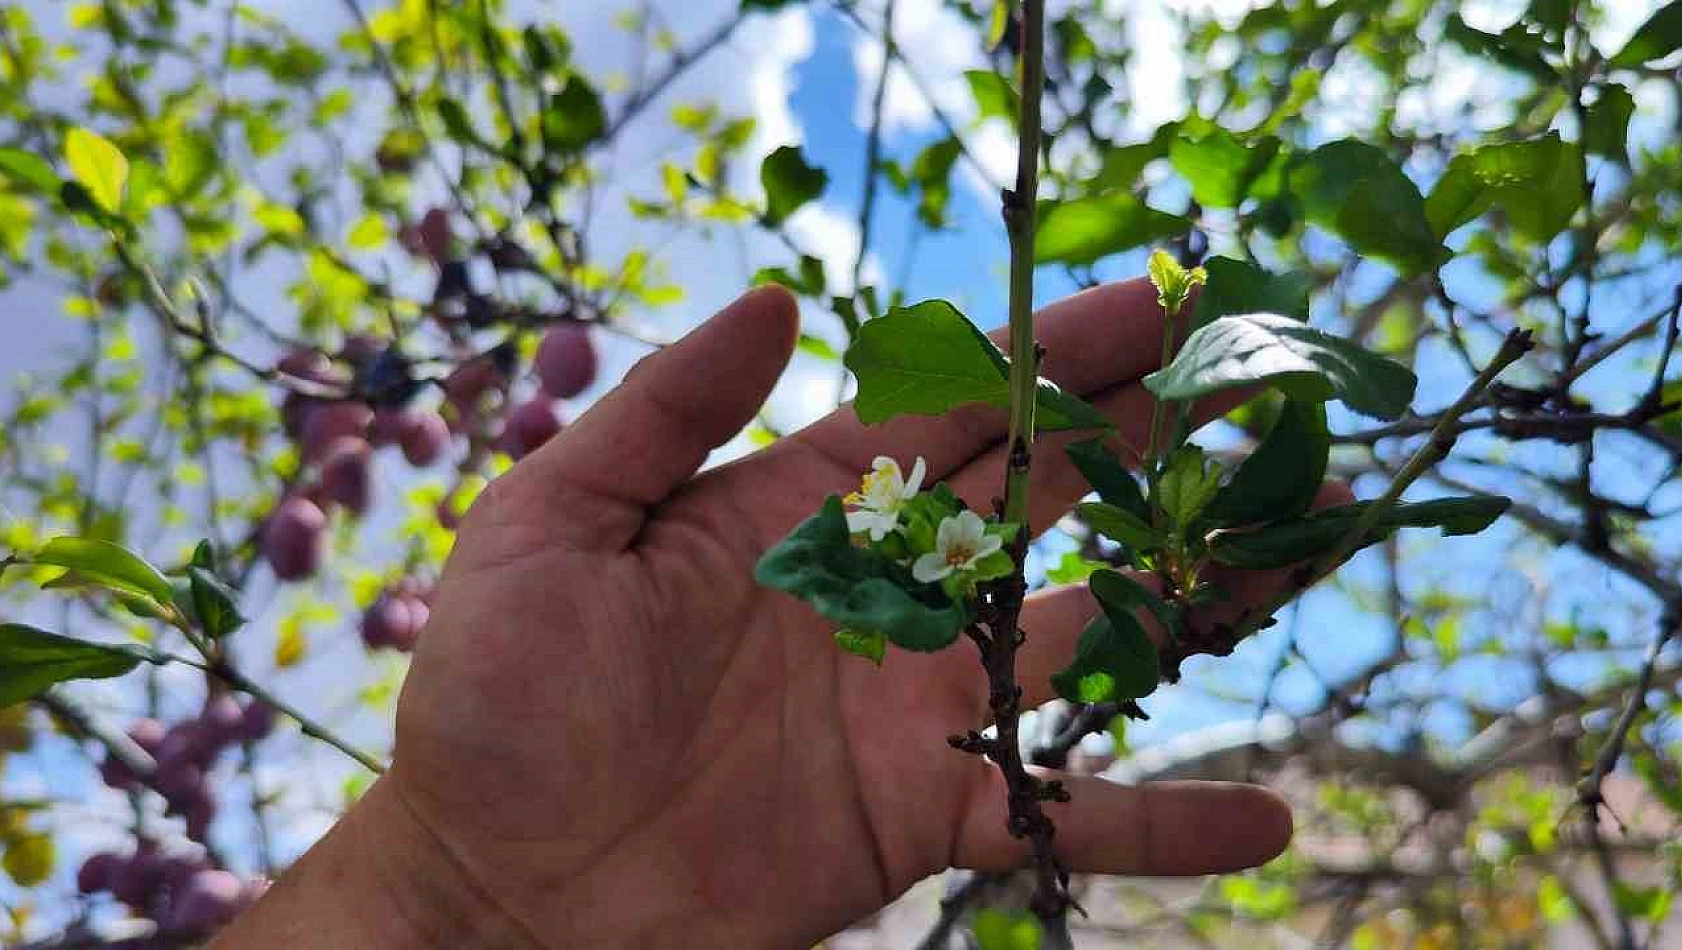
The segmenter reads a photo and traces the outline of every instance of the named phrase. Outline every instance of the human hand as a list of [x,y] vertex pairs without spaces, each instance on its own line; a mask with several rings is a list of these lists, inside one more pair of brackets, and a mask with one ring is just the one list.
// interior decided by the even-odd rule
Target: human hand
[[[986,724],[987,684],[978,666],[946,656],[893,652],[880,669],[837,650],[827,623],[797,600],[754,584],[754,563],[827,493],[852,490],[875,456],[928,459],[929,481],[946,480],[971,506],[985,509],[1002,482],[1005,414],[982,408],[864,428],[848,408],[745,459],[696,475],[707,454],[751,421],[792,353],[799,315],[786,291],[753,291],[680,342],[648,358],[581,419],[488,488],[464,521],[400,702],[393,769],[268,904],[305,899],[310,879],[347,886],[351,853],[379,863],[373,900],[397,923],[363,928],[446,946],[613,947],[805,947],[886,904],[922,877],[951,866],[1006,870],[1024,865],[1028,846],[1006,832],[1004,786],[990,764],[949,750],[944,738]],[[1275,857],[1290,839],[1291,815],[1277,795],[1253,786],[1193,782],[1124,787],[1092,777],[1065,776],[1073,802],[1048,805],[1061,855],[1076,872],[1190,875],[1248,867]],[[1146,281],[1097,288],[1049,307],[1036,318],[1045,375],[1105,410],[1126,445],[1144,445],[1152,399],[1137,380],[1157,367],[1161,312]],[[1065,663],[1095,606],[1083,586],[1037,592],[1024,607],[1018,670],[1029,706],[1052,698],[1048,677]],[[1087,489],[1060,447],[1073,436],[1046,437],[1036,446],[1032,524],[1051,524]],[[1228,576],[1233,614],[1288,585],[1283,572]],[[1228,410],[1232,398],[1200,402],[1198,423]]]

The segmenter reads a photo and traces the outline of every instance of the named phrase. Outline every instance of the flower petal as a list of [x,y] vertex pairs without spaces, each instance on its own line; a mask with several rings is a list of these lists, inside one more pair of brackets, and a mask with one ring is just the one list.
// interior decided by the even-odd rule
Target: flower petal
[[937,582],[952,573],[952,568],[943,555],[937,552],[922,554],[912,565],[912,576],[920,582],[927,583]]
[[921,455],[915,459],[909,478],[905,481],[902,494],[904,498],[908,499],[917,494],[926,476],[926,461]]

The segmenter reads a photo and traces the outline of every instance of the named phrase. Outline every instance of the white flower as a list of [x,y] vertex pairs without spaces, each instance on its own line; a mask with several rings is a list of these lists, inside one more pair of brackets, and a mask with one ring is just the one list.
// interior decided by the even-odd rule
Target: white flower
[[925,460],[920,456],[916,459],[909,479],[904,478],[898,464],[891,458],[883,456],[874,459],[872,471],[864,476],[860,491],[849,494],[843,501],[857,509],[846,514],[848,530],[853,533],[867,532],[872,541],[879,541],[898,527],[901,507],[919,491],[926,472]]
[[919,556],[912,566],[913,577],[920,582],[931,583],[944,579],[954,572],[973,568],[979,560],[1001,549],[1002,541],[999,536],[986,534],[986,523],[974,511],[966,510],[956,515],[943,519],[937,530],[936,551]]

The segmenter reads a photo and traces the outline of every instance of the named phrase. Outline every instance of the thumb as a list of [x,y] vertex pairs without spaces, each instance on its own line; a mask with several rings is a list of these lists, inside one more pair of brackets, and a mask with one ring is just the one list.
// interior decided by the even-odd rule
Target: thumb
[[543,484],[526,484],[539,497],[557,494],[575,498],[567,543],[591,551],[617,551],[629,544],[640,528],[648,510],[694,474],[712,450],[738,434],[760,409],[790,358],[798,332],[798,307],[789,291],[771,284],[747,293],[674,344],[652,354],[634,367],[624,382],[510,473]]

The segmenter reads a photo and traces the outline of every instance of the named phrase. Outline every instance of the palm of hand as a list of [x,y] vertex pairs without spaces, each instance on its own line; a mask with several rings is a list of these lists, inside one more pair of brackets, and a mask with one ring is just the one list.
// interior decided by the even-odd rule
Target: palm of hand
[[[921,877],[950,865],[1007,868],[1021,863],[1026,848],[1005,834],[1002,785],[990,765],[946,748],[944,736],[985,724],[986,680],[969,657],[894,653],[879,670],[834,648],[828,625],[796,600],[754,585],[754,562],[828,493],[850,489],[873,454],[928,454],[932,470],[979,507],[999,474],[996,420],[980,414],[898,423],[867,432],[841,413],[744,461],[683,481],[709,448],[729,437],[758,405],[786,359],[793,320],[785,297],[759,292],[647,365],[554,443],[493,485],[468,518],[439,588],[438,605],[403,696],[394,778],[411,810],[463,870],[540,946],[806,946],[887,902]],[[1264,861],[1282,846],[1289,819],[1265,792],[1226,786],[1158,787],[1149,793],[1076,779],[1074,804],[1053,807],[1065,856],[1077,869],[1188,874]],[[1020,660],[1027,701],[1046,700],[1045,675],[1066,657],[1090,607],[1079,589],[1036,596],[1023,616],[1031,640]],[[1141,428],[1143,400],[1123,358],[1119,369],[1065,365],[1063,382],[1120,416],[1123,434]],[[1041,336],[1070,347],[1118,330],[1082,325],[1093,299],[1080,298],[1043,317]],[[1079,492],[1078,481],[1047,458],[1034,519],[1042,524]],[[1140,298],[1136,285],[1108,288],[1110,306]]]

